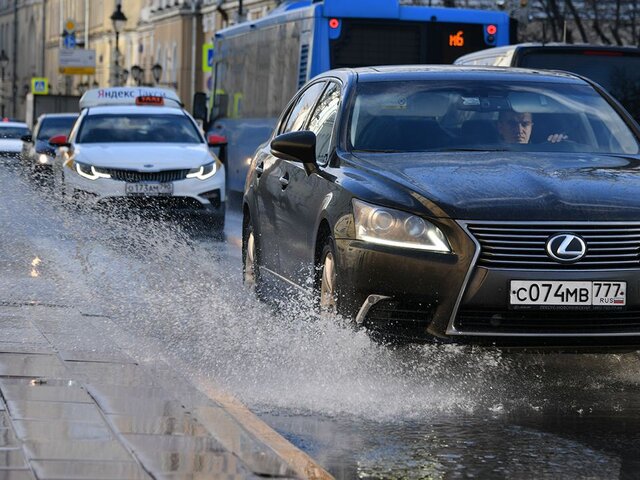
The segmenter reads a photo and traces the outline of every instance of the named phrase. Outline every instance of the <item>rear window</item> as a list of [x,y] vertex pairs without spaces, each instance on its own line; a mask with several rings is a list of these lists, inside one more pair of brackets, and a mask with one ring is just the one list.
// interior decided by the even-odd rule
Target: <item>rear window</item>
[[203,143],[203,139],[193,123],[185,115],[163,114],[146,115],[136,114],[99,114],[95,115],[88,115],[84,118],[78,134],[77,143]]
[[350,139],[353,150],[398,152],[417,151],[448,151],[452,150],[611,153],[620,154],[637,154],[639,150],[637,139],[624,121],[608,103],[591,86],[560,83],[473,81],[416,81],[398,82],[367,82],[358,85],[350,125]]
[[555,69],[567,71],[584,76],[596,82],[602,86],[618,100],[631,114],[636,120],[640,120],[640,55],[627,54],[623,52],[595,50],[586,50],[582,52],[575,53],[564,51],[531,51],[524,54],[518,63],[522,67],[540,69]]
[[460,56],[490,47],[484,40],[484,28],[482,24],[432,22],[384,21],[370,20],[342,19],[340,38],[330,41],[331,64],[332,68],[351,67],[358,67],[378,65],[425,64],[450,64]]
[[68,136],[77,118],[78,117],[55,117],[47,118],[45,117],[42,121],[38,131],[37,140],[46,140],[57,135],[63,135]]
[[19,127],[12,126],[8,127],[0,127],[0,138],[7,139],[20,139],[22,136],[30,134],[29,128],[23,127]]

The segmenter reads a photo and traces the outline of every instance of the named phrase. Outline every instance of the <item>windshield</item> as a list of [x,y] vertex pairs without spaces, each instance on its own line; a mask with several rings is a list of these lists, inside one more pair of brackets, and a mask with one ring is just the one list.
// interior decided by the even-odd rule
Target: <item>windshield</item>
[[75,121],[76,121],[77,117],[52,117],[43,119],[38,131],[37,140],[47,140],[56,135],[63,135],[68,136]]
[[83,121],[78,134],[77,143],[184,143],[188,144],[203,143],[203,139],[195,126],[186,115],[164,114],[143,115],[139,114],[99,114],[95,115],[87,115]]
[[636,120],[640,120],[640,55],[628,55],[621,52],[593,50],[579,53],[569,53],[565,51],[531,51],[523,56],[519,65],[526,68],[558,69],[567,71],[584,76],[596,82],[602,86],[618,100],[632,115]]
[[20,139],[21,137],[30,133],[28,128],[24,127],[0,127],[0,138],[7,139]]
[[358,85],[349,129],[351,146],[354,150],[377,151],[505,150],[520,151],[594,152],[624,154],[637,154],[639,149],[637,140],[627,125],[609,104],[591,86],[560,83],[475,81],[417,81],[367,82]]

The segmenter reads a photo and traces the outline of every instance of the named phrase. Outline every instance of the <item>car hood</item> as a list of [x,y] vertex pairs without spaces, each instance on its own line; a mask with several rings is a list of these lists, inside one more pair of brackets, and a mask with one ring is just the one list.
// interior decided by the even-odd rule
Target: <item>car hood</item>
[[116,144],[111,144],[82,144],[74,146],[74,160],[99,167],[151,171],[195,168],[215,160],[205,144]]
[[595,154],[487,152],[448,152],[444,153],[372,154],[357,154],[357,162],[372,174],[379,175],[382,171],[387,180],[405,186],[408,195],[421,197],[420,202],[435,216],[445,215],[455,219],[478,220],[537,220],[548,221],[559,220],[640,221],[640,156],[604,155]]
[[23,144],[22,140],[18,139],[0,139],[0,152],[21,152]]

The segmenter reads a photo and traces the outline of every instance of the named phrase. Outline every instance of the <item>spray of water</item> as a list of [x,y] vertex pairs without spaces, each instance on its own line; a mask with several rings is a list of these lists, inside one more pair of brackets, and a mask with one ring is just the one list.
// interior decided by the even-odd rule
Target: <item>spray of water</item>
[[[7,294],[24,301],[48,299],[56,303],[74,305],[88,312],[108,314],[119,327],[158,348],[155,354],[174,359],[195,381],[210,383],[227,390],[252,407],[264,411],[284,409],[292,412],[358,416],[377,421],[487,412],[501,416],[520,409],[539,411],[569,391],[635,384],[639,367],[634,356],[539,356],[505,355],[493,350],[471,350],[460,347],[424,345],[393,347],[374,342],[367,333],[340,322],[316,317],[310,304],[298,303],[276,310],[258,301],[242,284],[240,259],[233,247],[184,226],[184,222],[128,213],[65,206],[47,189],[34,190],[33,185],[16,181],[15,176],[4,174],[0,178],[4,201],[0,206],[5,255],[38,256],[40,276],[55,280],[55,290],[38,290],[36,278],[27,287],[1,284]],[[583,407],[578,400],[568,407],[577,411]]]

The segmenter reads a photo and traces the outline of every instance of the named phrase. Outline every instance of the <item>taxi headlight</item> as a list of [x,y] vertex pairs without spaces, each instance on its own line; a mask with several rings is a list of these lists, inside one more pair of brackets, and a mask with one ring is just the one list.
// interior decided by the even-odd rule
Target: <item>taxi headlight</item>
[[448,240],[438,227],[420,217],[403,212],[383,207],[368,204],[359,200],[353,199],[353,206],[357,239],[372,243],[389,246],[445,253],[451,252]]
[[211,177],[216,173],[217,168],[215,162],[211,162],[213,163],[206,164],[202,166],[191,169],[185,178],[196,178],[201,180],[205,180]]
[[88,179],[92,180],[96,180],[99,178],[111,178],[111,175],[98,171],[95,167],[91,165],[85,164],[75,161],[74,164],[76,172],[81,176]]

